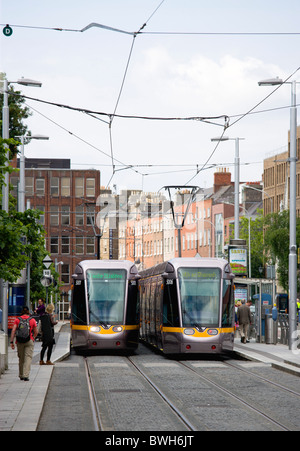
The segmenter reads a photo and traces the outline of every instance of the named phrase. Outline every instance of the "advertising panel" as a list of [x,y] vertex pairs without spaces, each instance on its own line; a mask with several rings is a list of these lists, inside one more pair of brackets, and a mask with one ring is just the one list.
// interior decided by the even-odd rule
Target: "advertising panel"
[[247,249],[239,248],[231,248],[230,246],[229,251],[229,260],[232,271],[235,275],[246,276],[247,276],[248,271],[247,264]]

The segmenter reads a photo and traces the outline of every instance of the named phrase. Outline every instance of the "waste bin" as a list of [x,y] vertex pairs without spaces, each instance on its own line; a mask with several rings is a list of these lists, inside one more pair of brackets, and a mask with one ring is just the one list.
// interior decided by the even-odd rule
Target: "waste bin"
[[266,344],[276,344],[274,331],[276,326],[276,322],[273,320],[272,315],[273,314],[266,314],[265,323],[265,340]]

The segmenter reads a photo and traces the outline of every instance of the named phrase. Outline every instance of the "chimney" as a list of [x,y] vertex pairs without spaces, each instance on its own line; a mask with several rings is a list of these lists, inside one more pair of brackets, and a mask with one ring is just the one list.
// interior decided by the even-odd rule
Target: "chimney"
[[219,170],[218,171],[214,173],[214,193],[216,193],[221,187],[226,186],[232,185],[231,178],[231,173],[226,171],[228,170],[225,168],[219,168]]

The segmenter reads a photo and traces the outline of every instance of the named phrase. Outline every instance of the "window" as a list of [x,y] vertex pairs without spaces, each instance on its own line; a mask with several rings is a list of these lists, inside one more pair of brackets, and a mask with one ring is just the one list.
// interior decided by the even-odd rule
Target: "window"
[[[87,324],[86,304],[81,300],[85,298],[85,285],[83,280],[76,280],[76,282],[74,285],[73,295],[72,316],[72,321],[76,324]],[[67,267],[69,265],[62,265],[61,281],[67,284],[69,280],[69,276],[68,272],[65,273],[63,272],[64,266]],[[65,269],[68,271],[68,268]]]
[[50,225],[54,226],[58,226],[59,224],[59,211],[58,206],[50,206]]
[[89,316],[90,324],[94,323],[99,324],[99,321],[109,324],[123,324],[125,292],[127,281],[125,270],[115,269],[90,269],[86,272],[87,278],[87,290],[89,302]]
[[83,197],[84,195],[84,178],[82,177],[76,177],[75,182],[75,196],[78,197]]
[[69,254],[70,252],[70,237],[66,236],[63,236],[62,239],[62,251],[61,249],[62,254]]
[[87,245],[86,253],[89,254],[95,254],[95,238],[93,237],[87,237],[87,243],[86,247]]
[[70,195],[70,178],[68,177],[62,177],[61,180],[61,195],[65,197],[69,197]]
[[[94,208],[94,207],[87,206],[87,211],[86,215],[87,219],[87,225],[95,225],[96,223],[96,214]],[[103,221],[101,221],[101,224],[103,224]]]
[[50,192],[51,196],[59,196],[59,178],[57,177],[51,177],[50,184]]
[[33,196],[34,194],[34,178],[32,177],[25,177],[25,191],[27,196]]
[[45,179],[43,178],[37,178],[36,181],[36,195],[39,196],[44,196],[45,194]]
[[45,206],[38,206],[37,204],[36,209],[37,210],[41,211],[40,217],[41,218],[37,220],[37,222],[38,224],[45,225]]
[[[69,265],[67,264],[62,264],[61,267],[61,281],[66,284],[69,284],[70,274]],[[84,304],[83,302],[82,304]]]
[[75,207],[76,214],[75,221],[75,225],[77,226],[84,225],[84,207],[82,205]]
[[13,191],[12,189],[11,194],[15,197],[17,197],[18,193],[18,187],[19,181],[19,177],[17,177],[11,176],[10,178],[10,182],[13,186]]
[[68,206],[62,206],[61,209],[61,225],[69,225],[70,223],[70,207]]
[[58,242],[58,237],[50,237],[50,253],[53,254],[57,254],[59,253]]
[[182,318],[183,322],[183,327],[194,327],[195,324],[200,326],[209,327],[218,327],[219,319],[220,299],[221,274],[219,269],[211,268],[193,268],[178,268],[178,274],[181,303],[181,310],[183,314]]
[[234,299],[231,280],[229,280],[225,279],[224,281],[223,279],[223,293],[222,314],[222,327],[232,327],[234,322]]
[[84,241],[83,237],[76,237],[76,246],[75,244],[76,248],[75,253],[78,254],[84,254]]
[[94,197],[95,195],[95,179],[93,178],[87,178],[86,181],[86,196],[89,197]]
[[179,315],[178,302],[177,289],[177,285],[174,280],[170,279],[164,280],[163,301],[163,325],[169,327],[180,327]]

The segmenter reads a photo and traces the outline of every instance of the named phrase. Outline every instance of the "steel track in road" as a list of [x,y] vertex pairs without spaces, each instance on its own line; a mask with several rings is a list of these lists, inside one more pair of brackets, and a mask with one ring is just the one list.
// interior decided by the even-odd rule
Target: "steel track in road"
[[[274,424],[284,431],[290,431],[290,429],[285,425],[281,423],[251,404],[240,397],[231,391],[225,388],[221,385],[210,378],[201,374],[189,366],[182,362],[177,362],[188,369],[195,374],[200,378],[216,388],[227,395],[236,400],[246,407],[250,409],[261,416]],[[236,367],[235,365],[232,366]]]
[[159,388],[145,373],[137,364],[133,362],[133,361],[129,356],[128,359],[134,367],[144,378],[151,386],[157,393],[167,404],[171,410],[175,413],[182,423],[191,431],[196,431],[198,430],[186,417],[175,405]]
[[[260,416],[281,430],[288,431],[292,430],[289,425],[285,424],[285,420],[277,419],[269,412],[264,411],[264,407],[258,406],[256,402],[246,400],[245,397],[224,386],[221,382],[216,381],[207,374],[203,375],[186,363],[181,361],[176,361],[176,363],[188,370],[215,389],[239,403],[245,410],[251,411]],[[138,374],[143,378],[151,388],[169,408],[181,422],[185,430],[192,431],[199,431],[197,421],[193,421],[171,395],[171,391],[167,396],[168,391],[163,388],[157,380],[150,375],[137,360],[136,358],[126,357],[126,361],[129,365]],[[106,413],[99,411],[99,402],[97,399],[88,360],[84,359],[92,412],[93,416],[94,428],[99,431],[104,430],[102,424],[107,422]],[[230,362],[221,362],[226,366],[242,371],[249,375],[258,379],[265,383],[268,383],[279,390],[283,390],[300,398],[300,393],[290,389],[241,367]],[[122,393],[124,390],[119,389]]]
[[252,372],[247,369],[241,367],[237,365],[235,365],[226,361],[223,363],[252,376],[253,377],[254,377],[270,384],[282,390],[294,395],[295,396],[300,397],[300,392],[297,392],[282,385],[268,379],[264,377]]
[[84,364],[87,383],[89,395],[91,409],[95,431],[102,431],[103,429],[100,413],[98,406],[98,403],[90,370],[88,362],[88,360],[85,356],[83,359],[84,360]]

